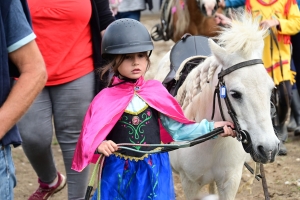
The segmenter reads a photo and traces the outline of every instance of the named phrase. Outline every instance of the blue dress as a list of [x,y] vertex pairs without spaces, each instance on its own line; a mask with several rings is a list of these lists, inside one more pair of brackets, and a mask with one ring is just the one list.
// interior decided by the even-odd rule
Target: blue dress
[[[115,155],[112,155],[105,159],[101,181],[101,200],[151,200],[155,199],[162,200],[175,200],[175,194],[171,168],[170,166],[168,153],[160,153],[158,154],[151,154],[139,161],[121,158]],[[97,200],[97,190],[92,199]]]
[[[106,158],[102,168],[100,199],[103,200],[175,200],[175,194],[171,167],[168,153],[142,154],[122,149]],[[185,125],[173,120],[149,107],[143,100],[135,96],[126,109],[126,110],[109,134],[106,139],[111,140],[118,144],[119,143],[148,144],[157,144],[161,143],[158,122],[159,117],[163,126],[170,134],[175,141],[190,140],[205,134],[213,129],[213,123],[203,119],[200,123]],[[136,150],[150,151],[157,149],[147,147],[133,146]],[[97,200],[98,191],[96,190],[91,200]]]

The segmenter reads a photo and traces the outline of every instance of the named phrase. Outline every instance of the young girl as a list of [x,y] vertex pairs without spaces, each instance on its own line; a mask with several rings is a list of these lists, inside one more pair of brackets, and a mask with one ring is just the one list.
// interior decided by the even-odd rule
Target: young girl
[[[160,121],[174,141],[191,140],[207,133],[217,127],[224,126],[224,132],[220,136],[236,136],[232,128],[233,124],[229,122],[210,122],[206,120],[196,123],[185,118],[180,106],[175,99],[167,91],[160,82],[154,80],[145,81],[143,77],[150,64],[149,57],[154,45],[147,30],[140,22],[130,19],[120,19],[110,24],[105,33],[102,43],[102,55],[109,63],[102,73],[111,70],[114,74],[110,85],[96,96],[88,109],[83,125],[81,136],[78,142],[74,157],[72,169],[80,172],[90,163],[95,151],[106,155],[101,180],[101,199],[124,199],[129,200],[134,199],[138,200],[149,199],[175,199],[171,167],[169,161],[168,153],[146,154],[122,149],[118,151],[117,143],[148,144],[161,144],[163,136],[160,131]],[[149,147],[133,146],[135,150],[151,151],[156,148]],[[92,198],[97,199],[97,191]]]

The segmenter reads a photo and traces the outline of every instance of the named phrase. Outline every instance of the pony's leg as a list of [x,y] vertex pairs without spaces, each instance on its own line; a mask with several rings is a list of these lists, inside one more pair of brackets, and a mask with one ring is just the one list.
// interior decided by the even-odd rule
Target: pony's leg
[[217,187],[215,182],[213,182],[209,184],[209,193],[212,194],[216,194],[217,192]]
[[251,193],[252,195],[252,191],[254,180],[256,180],[256,176],[260,174],[260,163],[254,162],[254,172],[246,182],[242,184],[240,184],[240,186],[238,190],[238,193],[244,190],[248,190],[250,195]]
[[201,188],[201,186],[197,183],[190,180],[184,173],[180,173],[180,178],[182,186],[186,199],[187,200],[194,200],[197,196]]
[[242,166],[241,169],[236,171],[227,172],[226,176],[224,177],[223,177],[221,181],[216,181],[219,196],[220,200],[234,200],[238,190],[241,178],[242,172]]

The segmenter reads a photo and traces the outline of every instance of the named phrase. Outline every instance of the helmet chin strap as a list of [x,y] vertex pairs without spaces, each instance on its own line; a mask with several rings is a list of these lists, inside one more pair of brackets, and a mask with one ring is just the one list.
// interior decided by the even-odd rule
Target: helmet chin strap
[[134,83],[138,80],[136,79],[132,79],[122,75],[122,73],[121,75],[120,72],[118,77],[122,80],[123,80],[127,82],[132,82]]
[[108,86],[109,87],[114,87],[114,86],[122,84],[128,82],[134,83],[138,80],[136,79],[131,79],[122,75],[118,72],[118,74],[113,75],[116,76],[120,79],[124,81],[122,81],[116,84]]
[[150,50],[148,56],[149,58],[151,56],[152,52],[152,50]]

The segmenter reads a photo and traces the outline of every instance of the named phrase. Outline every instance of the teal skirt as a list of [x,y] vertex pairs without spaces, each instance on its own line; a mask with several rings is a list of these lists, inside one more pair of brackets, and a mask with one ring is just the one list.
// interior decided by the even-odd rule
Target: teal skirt
[[[168,153],[160,153],[156,154],[151,154],[147,157],[141,160],[135,160],[127,159],[114,155],[105,158],[101,180],[101,200],[171,200],[175,200],[175,194],[171,168],[170,166]],[[97,200],[97,190],[92,197],[93,200]]]

